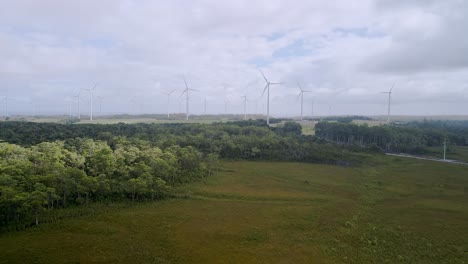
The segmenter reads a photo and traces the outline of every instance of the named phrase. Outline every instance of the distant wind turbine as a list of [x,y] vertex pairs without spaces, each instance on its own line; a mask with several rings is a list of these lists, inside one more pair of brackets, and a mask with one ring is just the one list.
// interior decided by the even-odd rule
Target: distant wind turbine
[[390,123],[390,119],[391,107],[391,97],[392,91],[396,83],[396,81],[395,81],[391,88],[388,92],[382,92],[380,93],[388,94],[388,109],[387,118],[387,122]]
[[246,116],[247,104],[248,98],[247,100],[247,95],[242,96],[240,97],[243,98],[244,112],[244,120],[246,120]]
[[227,96],[226,86],[224,86],[224,114],[227,114],[227,110],[229,102],[228,95]]
[[66,103],[68,103],[68,115],[71,119],[72,115],[72,112],[73,98],[74,100],[73,96],[71,97],[67,97],[65,100]]
[[1,101],[4,102],[4,116],[7,117],[8,117],[8,95],[6,96],[4,96]]
[[189,88],[187,83],[185,79],[184,77],[184,81],[186,89],[185,88],[180,96],[184,95],[185,92],[186,98],[186,120],[188,120],[189,116],[189,100],[190,94],[189,96],[190,91],[197,91],[199,90],[191,89]]
[[297,96],[301,98],[301,120],[303,120],[303,101],[304,93],[309,92],[313,92],[311,91],[303,90],[303,89],[299,82],[297,82],[297,84],[300,90],[300,92]]
[[208,99],[204,98],[204,103],[203,101],[204,107],[204,115],[206,115],[207,109],[207,100]]
[[81,90],[80,90],[77,95],[73,96],[73,99],[74,97],[77,101],[78,119],[81,120],[81,112],[80,107],[81,95],[80,97]]
[[101,117],[102,113],[102,102],[104,98],[105,97],[99,96],[97,96],[97,98],[99,101],[99,114]]
[[311,104],[311,117],[315,116],[314,115],[314,99],[312,99]]
[[161,91],[161,93],[165,94],[167,97],[167,117],[169,120],[170,116],[170,97],[173,92],[175,92],[175,89],[169,92],[167,92]]
[[93,87],[94,88],[88,89],[82,89],[89,92],[91,96],[90,107],[90,119],[92,122],[93,118],[93,105],[94,95],[94,91],[97,85],[96,83]]
[[268,80],[265,76],[262,71],[260,71],[266,83],[266,85],[262,93],[262,98],[266,90],[267,92],[267,123],[269,126],[269,110],[270,92],[270,85],[278,85],[283,83],[273,83]]

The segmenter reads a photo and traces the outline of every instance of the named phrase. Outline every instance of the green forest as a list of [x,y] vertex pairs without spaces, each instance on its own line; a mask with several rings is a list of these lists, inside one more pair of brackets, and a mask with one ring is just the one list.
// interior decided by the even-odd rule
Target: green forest
[[319,122],[316,126],[316,136],[303,136],[301,125],[294,122],[287,122],[277,127],[269,127],[264,121],[250,120],[227,123],[201,124],[139,124],[89,125],[17,122],[0,122],[0,183],[0,229],[5,230],[19,229],[49,221],[56,210],[98,202],[129,201],[133,202],[160,199],[168,195],[172,187],[209,176],[216,171],[219,159],[230,160],[294,161],[347,166],[358,166],[364,163],[369,164],[373,162],[369,153],[378,153],[382,151],[422,152],[427,147],[439,145],[447,138],[452,144],[467,145],[468,139],[465,123],[450,125],[435,123],[413,123],[403,126],[387,126],[371,127],[338,122]]
[[340,122],[319,122],[315,127],[316,136],[327,141],[343,145],[351,145],[374,148],[388,152],[402,152],[420,154],[428,152],[428,148],[436,146],[442,146],[445,140],[449,144],[459,146],[468,146],[468,121],[425,121],[423,122],[413,122],[405,124],[399,124],[369,127],[366,124],[362,125]]

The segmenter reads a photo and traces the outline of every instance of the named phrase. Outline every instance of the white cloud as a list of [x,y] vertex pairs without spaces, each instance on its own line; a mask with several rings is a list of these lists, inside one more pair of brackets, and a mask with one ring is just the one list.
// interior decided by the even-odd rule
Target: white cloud
[[[43,104],[43,109],[50,112],[67,111],[67,97],[98,82],[97,93],[105,98],[103,112],[128,112],[132,101],[138,101],[142,112],[166,112],[166,98],[159,90],[179,89],[179,93],[173,97],[172,109],[177,110],[180,91],[183,86],[182,76],[186,76],[190,86],[202,91],[193,95],[192,109],[199,114],[203,108],[201,102],[205,97],[209,102],[209,112],[224,112],[224,85],[231,100],[231,109],[242,113],[240,96],[246,93],[253,99],[260,96],[264,85],[257,68],[261,67],[271,80],[285,82],[285,86],[272,88],[272,113],[276,115],[294,115],[298,114],[296,80],[315,92],[306,96],[308,103],[314,95],[318,110],[322,106],[323,113],[328,113],[328,105],[333,105],[334,114],[384,114],[385,99],[378,92],[387,89],[395,80],[399,82],[394,94],[395,112],[402,114],[464,114],[468,113],[467,94],[468,38],[464,32],[468,25],[466,17],[467,4],[461,0],[441,1],[390,1],[386,0],[364,1],[244,1],[154,1],[108,0],[98,1],[18,0],[0,4],[0,95],[8,93],[17,100],[10,103],[13,112],[32,111],[32,105],[26,102],[34,100]],[[433,107],[435,101],[440,107]]]

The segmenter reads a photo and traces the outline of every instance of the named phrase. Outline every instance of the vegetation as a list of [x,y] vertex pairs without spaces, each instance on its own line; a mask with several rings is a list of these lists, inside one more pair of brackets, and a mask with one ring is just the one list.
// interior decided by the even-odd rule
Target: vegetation
[[461,146],[468,146],[468,122],[464,121],[453,122],[429,121],[424,122],[413,122],[408,124],[377,126],[370,127],[366,125],[360,125],[344,123],[321,122],[315,125],[316,136],[331,142],[348,145],[353,145],[365,147],[374,147],[385,151],[394,152],[419,153],[427,153],[428,147],[441,146],[446,139],[449,144]]
[[465,166],[383,157],[378,155],[380,165],[349,168],[315,164],[276,162],[222,162],[222,171],[199,182],[188,184],[175,189],[180,198],[130,206],[124,203],[106,205],[95,204],[85,207],[95,212],[78,218],[0,236],[1,263],[94,263],[225,263],[451,263],[466,263],[466,246],[468,242],[468,210],[466,206],[468,180]]
[[[304,135],[300,124],[282,119],[272,128],[263,121],[250,120],[227,123],[199,124],[111,124],[107,125],[10,122],[0,122],[0,177],[0,231],[24,230],[0,234],[1,263],[28,262],[43,263],[97,262],[128,263],[217,263],[229,260],[238,263],[381,263],[463,263],[467,256],[464,246],[468,244],[467,208],[468,182],[466,166],[409,160],[381,155],[381,150],[436,153],[442,140],[449,139],[449,157],[468,157],[465,124],[428,122],[376,127],[358,126],[343,120],[336,122],[319,122],[316,126],[316,136]],[[221,170],[219,158],[223,159]],[[292,161],[309,163],[288,163]]]
[[291,161],[299,161],[332,164],[357,164],[362,158],[359,154],[331,144],[318,143],[314,137],[301,135],[301,126],[293,122],[287,122],[277,127],[269,127],[263,120],[250,120],[227,123],[201,124],[140,124],[80,125],[43,123],[9,122],[0,123],[0,138],[10,143],[28,146],[46,141],[65,140],[73,138],[88,138],[105,141],[114,149],[116,138],[123,137],[135,142],[144,141],[153,146],[163,149],[176,145],[183,147],[192,146],[205,155],[213,153],[227,159],[266,160]]
[[192,147],[185,147],[173,146],[164,150],[150,146],[144,142],[134,143],[121,139],[115,143],[113,150],[106,142],[87,139],[75,139],[67,141],[46,142],[27,148],[7,143],[0,143],[0,229],[21,229],[33,223],[38,226],[40,219],[49,220],[58,214],[54,210],[98,201],[102,202],[119,201],[127,199],[132,201],[141,200],[155,200],[163,197],[169,187],[208,175],[213,169],[217,158],[213,155],[204,156]]

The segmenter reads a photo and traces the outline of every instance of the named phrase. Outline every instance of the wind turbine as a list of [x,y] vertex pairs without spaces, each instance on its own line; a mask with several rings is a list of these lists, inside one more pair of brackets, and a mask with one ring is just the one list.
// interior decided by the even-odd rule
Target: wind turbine
[[88,89],[82,89],[89,92],[91,96],[90,107],[90,119],[92,122],[93,118],[93,103],[94,95],[94,91],[97,85],[96,83],[93,87],[94,88]]
[[269,126],[269,110],[270,92],[270,85],[278,85],[283,83],[273,83],[268,80],[265,76],[262,71],[260,71],[266,83],[266,85],[262,93],[262,98],[266,90],[267,92],[267,123]]
[[187,83],[184,77],[184,81],[186,89],[183,90],[181,95],[179,96],[182,96],[185,92],[186,96],[186,120],[188,120],[189,114],[189,92],[192,91],[197,91],[199,90],[191,89],[189,88]]
[[248,98],[247,100],[247,95],[242,96],[240,97],[243,98],[244,110],[244,120],[246,120],[246,114],[247,104]]
[[390,123],[390,118],[391,102],[391,97],[392,91],[396,83],[396,81],[395,81],[391,88],[388,92],[382,92],[380,93],[388,94],[388,109],[387,118],[387,122]]
[[224,86],[224,114],[227,114],[227,109],[229,102],[229,100],[226,89],[226,86]]
[[6,96],[4,96],[1,101],[4,102],[4,112],[5,118],[8,117],[8,95]]
[[102,102],[104,98],[105,97],[100,96],[97,96],[97,98],[99,101],[99,115],[102,115]]
[[78,106],[78,119],[81,120],[81,117],[80,104],[81,99],[80,94],[81,90],[80,90],[77,95],[73,96],[73,98],[76,98]]
[[163,91],[160,92],[162,93],[166,95],[167,95],[167,117],[169,120],[170,116],[170,96],[174,91],[175,93],[175,89],[169,92],[165,92]]
[[298,99],[300,96],[301,100],[301,120],[303,120],[303,99],[304,93],[309,92],[313,92],[311,91],[303,90],[303,89],[299,82],[297,82],[297,84],[300,90],[300,93],[298,95]]
[[314,103],[314,98],[312,98],[312,103],[311,108],[310,115],[313,119],[314,115],[314,105],[315,101]]
[[68,103],[68,115],[71,119],[72,115],[72,111],[73,101],[73,96],[71,97],[67,97],[65,100],[66,103]]
[[205,97],[203,102],[204,108],[204,115],[206,115],[207,109],[207,100]]

